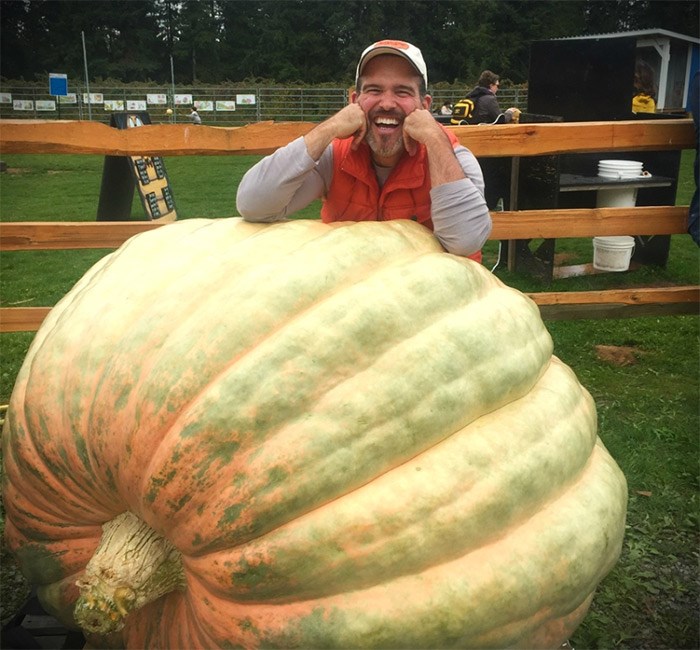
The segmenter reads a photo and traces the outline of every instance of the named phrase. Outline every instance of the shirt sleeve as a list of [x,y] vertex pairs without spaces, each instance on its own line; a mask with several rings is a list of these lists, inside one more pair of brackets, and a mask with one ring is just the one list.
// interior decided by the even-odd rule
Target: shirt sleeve
[[245,220],[255,222],[273,222],[285,220],[290,215],[302,209],[326,193],[332,172],[332,146],[327,147],[318,162],[314,161],[308,153],[303,137],[300,137],[261,160],[248,170],[241,180],[237,192],[236,203],[238,212]]
[[435,235],[448,252],[462,256],[473,254],[481,249],[489,237],[492,227],[491,217],[484,197],[485,187],[482,171],[474,155],[466,148],[460,145],[454,149],[466,178],[437,186],[431,190],[432,221]]

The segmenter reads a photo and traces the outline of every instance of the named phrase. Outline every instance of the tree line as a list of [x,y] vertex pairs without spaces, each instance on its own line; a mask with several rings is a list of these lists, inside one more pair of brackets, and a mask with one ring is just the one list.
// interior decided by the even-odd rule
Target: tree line
[[697,37],[700,23],[697,0],[421,0],[111,0],[0,0],[0,76],[5,80],[46,81],[49,72],[66,73],[70,79],[85,81],[85,58],[90,81],[104,81],[169,83],[173,74],[178,84],[207,84],[231,81],[273,81],[277,83],[352,84],[357,58],[366,45],[382,38],[399,38],[420,46],[428,65],[430,82],[472,83],[483,69],[492,69],[515,84],[527,81],[530,43],[535,40],[652,28],[661,28]]

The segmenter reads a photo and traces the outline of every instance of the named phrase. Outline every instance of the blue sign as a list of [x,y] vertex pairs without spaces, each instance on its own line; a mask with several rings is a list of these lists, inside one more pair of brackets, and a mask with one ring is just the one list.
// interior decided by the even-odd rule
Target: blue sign
[[67,75],[58,73],[49,73],[49,94],[55,96],[67,96],[68,92]]

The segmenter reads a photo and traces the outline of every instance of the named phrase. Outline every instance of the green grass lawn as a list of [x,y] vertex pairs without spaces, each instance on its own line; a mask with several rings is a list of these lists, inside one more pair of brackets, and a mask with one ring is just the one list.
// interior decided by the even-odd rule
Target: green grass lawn
[[[555,343],[555,354],[572,367],[597,402],[600,436],[627,476],[630,496],[626,538],[621,560],[599,589],[590,613],[571,641],[575,648],[700,648],[698,599],[700,595],[698,572],[698,471],[700,419],[697,412],[700,364],[698,316],[672,316],[612,320],[585,320],[547,323]],[[94,220],[100,187],[102,158],[90,156],[7,156],[8,172],[0,174],[0,211],[3,220]],[[95,261],[109,251],[39,251],[3,253],[0,262],[0,298],[4,305],[53,305]],[[252,156],[168,157],[166,165],[180,218],[235,216],[235,192],[241,176],[257,158]],[[667,268],[645,267],[637,271],[552,281],[551,285],[502,270],[497,274],[507,283],[523,291],[601,289],[615,286],[693,284],[698,282],[698,249],[686,235],[673,236]],[[34,333],[1,334],[0,339],[0,403],[7,403],[12,384]],[[677,204],[688,205],[693,189],[691,152],[684,152]],[[564,240],[561,248],[570,247],[580,262],[593,260],[591,240]],[[627,353],[627,366],[601,357],[601,346],[613,346]],[[484,252],[487,267],[495,260],[496,244],[491,241]],[[316,217],[320,206],[313,204],[300,217]],[[136,198],[132,209],[135,217],[144,214]]]

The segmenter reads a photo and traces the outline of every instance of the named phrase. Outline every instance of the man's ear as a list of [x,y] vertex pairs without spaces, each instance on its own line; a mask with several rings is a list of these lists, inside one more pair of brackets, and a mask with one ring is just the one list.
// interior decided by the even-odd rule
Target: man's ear
[[353,90],[350,95],[350,103],[356,103],[356,102],[358,95],[357,91],[355,90]]
[[422,100],[422,105],[424,109],[429,110],[431,109],[432,103],[432,97],[429,95],[425,95]]

